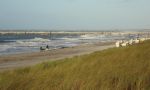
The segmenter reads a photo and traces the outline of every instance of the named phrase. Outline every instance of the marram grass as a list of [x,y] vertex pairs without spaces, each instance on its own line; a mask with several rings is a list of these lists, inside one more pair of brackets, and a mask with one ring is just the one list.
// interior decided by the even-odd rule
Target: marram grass
[[30,67],[27,67],[22,69],[18,69],[10,71],[1,72],[0,75],[0,90],[150,90],[150,41],[146,41],[146,42],[139,44],[134,45],[132,46],[117,48],[112,48],[107,50],[99,51],[95,52],[91,54],[79,56],[76,56],[72,58],[67,58],[63,60],[55,61],[51,62],[47,62]]

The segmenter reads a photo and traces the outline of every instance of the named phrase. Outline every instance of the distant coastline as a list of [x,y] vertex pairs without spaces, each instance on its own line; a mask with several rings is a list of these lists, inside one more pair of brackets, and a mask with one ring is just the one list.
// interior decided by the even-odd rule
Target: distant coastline
[[34,30],[0,30],[0,34],[47,34],[51,33],[58,34],[92,34],[90,33],[95,34],[118,34],[116,33],[121,34],[119,33],[124,34],[139,34],[150,33],[150,30],[148,29],[144,29],[146,30],[133,31],[135,30],[131,31],[118,31],[120,30],[116,31],[111,30],[113,31],[109,30],[111,31],[66,31],[68,30],[64,31],[60,31],[46,30],[45,31],[39,30],[40,31],[36,30],[38,31]]

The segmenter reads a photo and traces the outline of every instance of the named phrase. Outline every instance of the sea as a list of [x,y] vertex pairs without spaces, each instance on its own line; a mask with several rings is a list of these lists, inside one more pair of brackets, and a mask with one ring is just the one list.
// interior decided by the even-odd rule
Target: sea
[[0,56],[4,55],[15,54],[25,53],[38,52],[40,51],[40,47],[44,48],[48,45],[50,50],[58,49],[63,48],[72,47],[77,46],[81,44],[92,44],[100,42],[110,42],[127,38],[127,36],[123,35],[118,35],[120,34],[115,35],[107,34],[93,34],[69,33],[53,33],[53,32],[49,34],[42,34],[38,33],[30,34],[10,34],[0,34]]

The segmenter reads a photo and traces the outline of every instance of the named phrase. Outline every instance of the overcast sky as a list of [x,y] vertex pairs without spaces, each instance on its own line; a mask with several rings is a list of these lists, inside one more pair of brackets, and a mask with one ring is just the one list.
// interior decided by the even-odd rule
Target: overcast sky
[[0,0],[0,29],[51,29],[66,30],[64,29],[74,30],[78,29],[79,30],[93,30],[114,29],[143,29],[150,28],[150,0]]

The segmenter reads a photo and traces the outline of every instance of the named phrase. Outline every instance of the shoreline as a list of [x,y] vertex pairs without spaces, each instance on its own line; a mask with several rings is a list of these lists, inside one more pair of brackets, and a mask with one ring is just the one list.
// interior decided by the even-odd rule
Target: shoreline
[[0,71],[8,70],[22,67],[30,66],[40,63],[50,61],[60,60],[65,58],[69,58],[79,55],[89,54],[96,51],[100,51],[106,49],[111,48],[115,46],[114,43],[115,42],[106,42],[104,43],[89,44],[85,44],[73,47],[66,48],[53,50],[47,51],[38,52],[30,53],[23,53],[19,54],[7,55],[0,56]]

